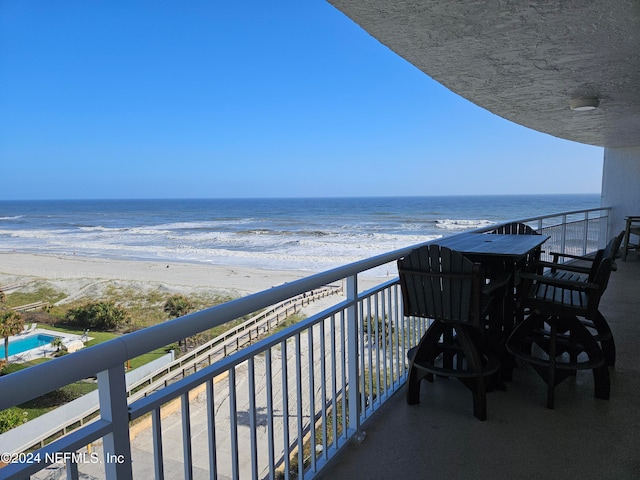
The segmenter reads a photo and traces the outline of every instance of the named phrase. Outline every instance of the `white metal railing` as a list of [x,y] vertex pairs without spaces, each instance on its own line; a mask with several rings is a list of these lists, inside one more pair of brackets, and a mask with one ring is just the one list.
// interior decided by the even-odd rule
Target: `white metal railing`
[[[342,287],[333,286],[306,292],[274,305],[198,347],[177,359],[165,362],[161,368],[156,369],[132,382],[127,382],[127,394],[131,402],[186,376],[252,343],[267,334],[290,315],[296,313],[305,306],[316,300],[340,293]],[[8,450],[7,446],[16,447],[20,444],[20,451],[30,449],[41,448],[52,438],[66,434],[92,420],[98,412],[96,391],[89,396],[96,397],[95,405],[81,410],[74,408],[72,416],[59,416],[54,426],[49,425],[38,432],[34,427],[26,439],[20,428],[0,436],[0,452]]]
[[[99,478],[173,477],[176,471],[165,470],[181,464],[184,477],[277,478],[314,477],[346,442],[361,435],[360,424],[406,381],[406,351],[417,343],[426,326],[422,319],[404,318],[397,278],[365,291],[358,288],[358,277],[369,269],[392,263],[412,250],[416,245],[324,272],[176,319],[0,378],[0,410],[15,406],[55,389],[98,373],[100,418],[34,452],[10,452],[11,465],[0,469],[0,478],[24,478],[55,462],[66,462],[68,478],[78,478],[79,472]],[[264,339],[147,396],[128,404],[123,366],[128,359],[249,314],[299,294],[340,280],[346,283],[346,299],[332,307]],[[523,219],[551,236],[544,251],[589,252],[606,242],[608,209],[596,209]],[[130,424],[149,418],[151,435],[147,440],[154,458],[131,453]],[[178,414],[170,414],[171,408],[177,408]]]
[[[526,223],[540,233],[551,236],[544,245],[543,259],[551,260],[550,252],[570,253],[576,255],[584,255],[589,252],[595,251],[599,248],[603,248],[608,238],[608,208],[595,208],[585,210],[569,211],[556,214],[520,219],[514,222]],[[476,230],[480,232],[491,231],[496,226],[490,226]]]

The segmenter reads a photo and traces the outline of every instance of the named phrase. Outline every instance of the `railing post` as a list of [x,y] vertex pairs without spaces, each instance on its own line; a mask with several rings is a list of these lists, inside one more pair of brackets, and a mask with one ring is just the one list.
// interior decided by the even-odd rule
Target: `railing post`
[[352,275],[346,279],[347,291],[347,300],[350,304],[347,308],[347,346],[346,344],[348,359],[348,402],[349,428],[356,432],[360,426],[359,403],[358,360],[358,310],[357,306],[358,296],[357,275]]
[[566,237],[567,219],[567,215],[563,213],[562,218],[561,240],[561,246],[560,251],[563,253],[568,253],[565,251],[566,243]]
[[119,365],[98,373],[98,389],[101,418],[111,423],[112,427],[111,433],[103,437],[103,446],[106,478],[115,480],[132,479],[131,452],[129,434],[129,421],[124,363]]
[[589,221],[589,211],[585,212],[584,225],[585,225],[584,230],[583,244],[582,255],[587,255],[588,243]]
[[609,230],[609,210],[606,210],[606,214],[604,224],[600,220],[603,218],[602,211],[600,211],[599,223],[600,227],[599,232],[599,237],[598,248],[604,248],[607,240],[606,240],[609,236],[615,234]]

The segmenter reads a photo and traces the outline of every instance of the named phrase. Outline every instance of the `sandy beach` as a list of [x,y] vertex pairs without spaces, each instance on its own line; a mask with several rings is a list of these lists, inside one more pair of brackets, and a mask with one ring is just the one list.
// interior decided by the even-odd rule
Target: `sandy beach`
[[253,293],[308,276],[310,272],[268,270],[212,265],[139,261],[114,260],[95,258],[16,253],[1,253],[0,258],[0,285],[23,284],[43,280],[72,296],[86,290],[91,286],[96,290],[110,282],[140,284],[150,289],[155,288],[186,294],[203,290],[219,292],[239,296]]

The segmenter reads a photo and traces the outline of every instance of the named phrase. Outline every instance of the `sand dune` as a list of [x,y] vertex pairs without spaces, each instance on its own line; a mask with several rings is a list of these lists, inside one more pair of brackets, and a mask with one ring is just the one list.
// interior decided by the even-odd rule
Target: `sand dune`
[[38,280],[46,280],[59,289],[74,297],[82,296],[90,290],[98,291],[109,283],[129,283],[133,286],[137,285],[184,293],[205,289],[211,291],[244,295],[253,293],[304,277],[308,272],[265,270],[226,266],[142,261],[111,260],[96,258],[15,253],[1,253],[0,258],[0,286],[17,283],[27,283]]

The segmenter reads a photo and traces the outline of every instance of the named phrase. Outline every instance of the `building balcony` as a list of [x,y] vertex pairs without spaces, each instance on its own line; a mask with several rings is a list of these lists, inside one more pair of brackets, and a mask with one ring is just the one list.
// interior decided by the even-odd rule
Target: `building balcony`
[[555,409],[545,409],[546,385],[529,365],[520,365],[514,372],[513,382],[507,384],[506,391],[493,391],[487,395],[488,419],[483,423],[473,417],[470,392],[457,380],[437,378],[434,383],[422,382],[420,405],[407,405],[402,388],[363,425],[363,442],[351,442],[324,471],[321,478],[336,480],[357,478],[514,479],[546,478],[551,479],[628,479],[640,477],[640,457],[636,443],[640,418],[640,324],[637,320],[640,309],[640,262],[637,255],[630,255],[626,261],[617,260],[618,271],[612,273],[609,285],[600,303],[601,311],[610,324],[616,341],[617,357],[615,368],[611,368],[611,397],[609,401],[594,399],[593,394],[593,378],[590,371],[580,371],[575,379],[566,379],[556,387]]

